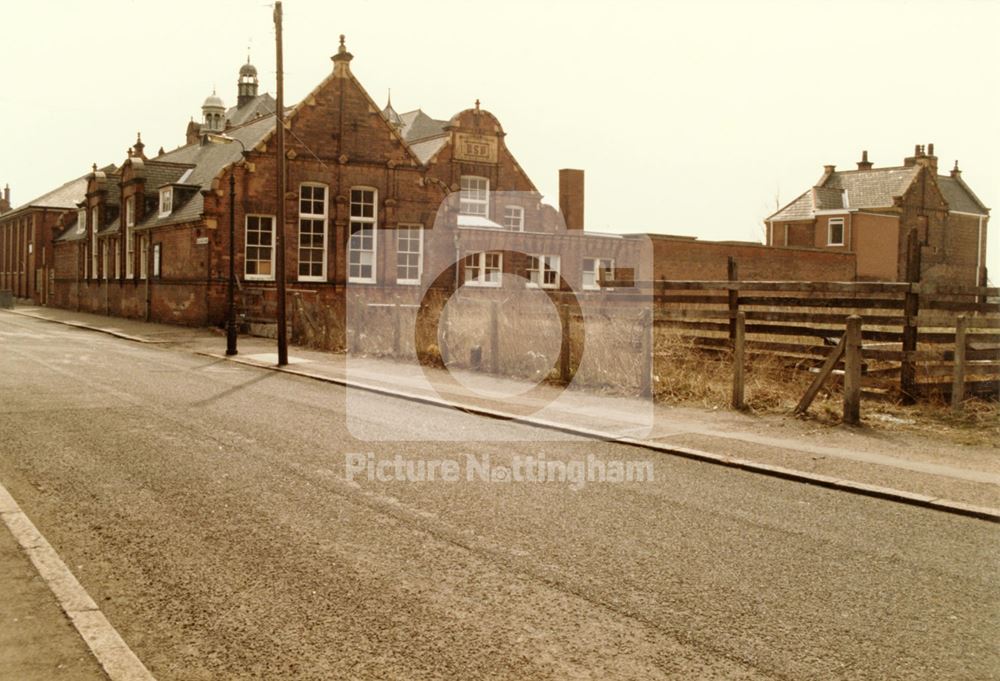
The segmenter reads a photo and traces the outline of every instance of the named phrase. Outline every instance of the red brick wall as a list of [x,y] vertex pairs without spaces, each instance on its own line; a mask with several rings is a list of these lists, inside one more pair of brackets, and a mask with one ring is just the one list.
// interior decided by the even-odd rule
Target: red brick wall
[[725,280],[727,276],[727,262],[730,255],[736,259],[739,279],[748,280],[780,280],[853,281],[856,276],[856,263],[854,255],[848,252],[816,249],[771,247],[761,244],[747,244],[703,241],[663,237],[652,236],[654,260],[654,278],[672,280]]

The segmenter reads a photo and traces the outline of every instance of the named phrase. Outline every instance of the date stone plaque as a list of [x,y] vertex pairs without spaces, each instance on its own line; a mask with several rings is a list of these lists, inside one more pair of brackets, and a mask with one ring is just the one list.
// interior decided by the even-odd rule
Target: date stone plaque
[[497,137],[466,133],[456,133],[456,145],[454,153],[454,157],[459,160],[482,163],[496,163],[498,156],[498,142]]

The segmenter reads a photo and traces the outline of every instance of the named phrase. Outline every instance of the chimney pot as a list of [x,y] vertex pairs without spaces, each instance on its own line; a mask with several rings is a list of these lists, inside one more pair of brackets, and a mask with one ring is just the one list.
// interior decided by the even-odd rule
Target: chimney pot
[[567,230],[584,230],[584,171],[580,169],[559,169],[559,209],[563,216]]
[[929,143],[927,149],[928,147],[928,155],[933,156],[934,154],[934,143]]
[[868,156],[868,151],[863,149],[862,155],[862,159],[857,164],[858,170],[870,170],[874,165],[869,161]]

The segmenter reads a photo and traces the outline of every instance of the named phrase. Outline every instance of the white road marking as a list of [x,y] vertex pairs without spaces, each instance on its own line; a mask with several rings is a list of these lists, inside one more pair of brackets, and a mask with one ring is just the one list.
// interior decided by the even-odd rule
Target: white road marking
[[156,681],[153,676],[124,641],[56,552],[22,510],[4,486],[0,483],[0,516],[16,540],[28,556],[85,642],[104,669],[111,681]]

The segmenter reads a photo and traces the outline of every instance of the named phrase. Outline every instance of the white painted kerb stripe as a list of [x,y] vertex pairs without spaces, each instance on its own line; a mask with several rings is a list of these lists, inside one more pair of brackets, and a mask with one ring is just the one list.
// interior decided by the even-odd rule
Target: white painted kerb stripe
[[23,512],[4,486],[0,483],[0,516],[14,537],[29,557],[39,573],[90,649],[112,681],[155,681],[153,676],[128,646],[97,606],[52,547]]

